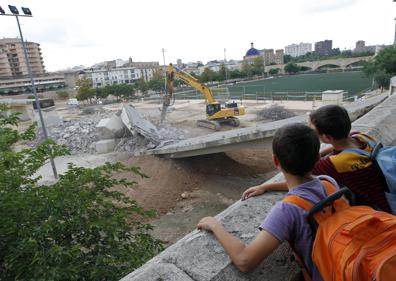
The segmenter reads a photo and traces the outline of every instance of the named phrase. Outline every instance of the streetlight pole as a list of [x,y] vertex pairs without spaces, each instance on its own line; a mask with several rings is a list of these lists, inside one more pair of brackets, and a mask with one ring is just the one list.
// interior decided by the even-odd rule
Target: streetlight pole
[[[22,8],[24,15],[20,15],[16,7],[9,5],[9,8],[12,14],[5,14],[4,10],[0,6],[0,15],[9,16],[14,16],[16,19],[18,27],[22,45],[24,53],[25,60],[27,65],[28,73],[31,82],[32,88],[33,93],[35,97],[35,101],[39,116],[41,125],[45,139],[48,139],[48,136],[43,116],[41,110],[40,104],[36,90],[33,76],[29,60],[25,43],[19,21],[19,16],[26,17],[32,17],[30,9],[26,8]],[[57,171],[54,160],[51,155],[50,160],[54,176],[57,180],[58,176]]]
[[167,65],[166,67],[165,56],[165,50],[166,49],[162,48],[163,61],[165,69],[164,81],[165,85],[163,86],[165,86],[164,91],[165,89],[164,98],[167,93],[166,92],[167,83],[166,79],[167,81],[166,73],[166,69]]
[[226,63],[227,63],[226,54],[226,48],[224,48],[224,60],[225,74],[225,79],[227,83],[228,77],[228,73]]
[[395,21],[395,30],[394,41],[394,45],[396,45],[396,18],[394,19]]

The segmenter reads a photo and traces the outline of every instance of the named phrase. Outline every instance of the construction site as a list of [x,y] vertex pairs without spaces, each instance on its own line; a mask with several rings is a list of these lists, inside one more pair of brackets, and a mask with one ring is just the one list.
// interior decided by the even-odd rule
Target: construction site
[[[71,155],[54,159],[59,174],[67,170],[67,164],[72,163],[78,166],[95,167],[105,163],[121,161],[129,166],[138,166],[149,178],[133,178],[127,174],[118,175],[138,182],[133,189],[124,191],[146,209],[154,209],[158,215],[151,222],[154,226],[154,236],[165,242],[169,246],[193,229],[200,218],[217,214],[239,199],[245,189],[263,182],[276,174],[271,159],[271,138],[276,129],[283,124],[283,120],[295,120],[295,122],[305,122],[308,113],[326,103],[342,103],[342,91],[328,91],[323,93],[319,100],[250,100],[246,99],[232,100],[223,99],[218,89],[211,89],[187,73],[179,70],[170,65],[167,70],[166,95],[157,99],[146,99],[142,98],[127,102],[117,102],[109,104],[76,104],[66,100],[58,100],[42,111],[48,136],[71,151]],[[4,100],[12,108],[23,113],[21,117],[27,127],[34,120],[39,121],[38,115],[31,105],[32,100],[14,99]],[[202,99],[175,99],[173,84],[174,79],[180,79],[200,94]],[[41,183],[50,183],[55,181],[52,166],[48,163],[37,172],[42,176]],[[32,146],[45,137],[40,127],[36,142],[21,144]]]
[[[325,104],[332,103],[343,104],[347,109],[352,120],[356,120],[369,111],[372,134],[381,136],[388,142],[394,142],[393,129],[382,131],[377,124],[387,127],[394,105],[381,107],[383,101],[393,102],[395,98],[387,99],[394,89],[390,93],[370,92],[352,102],[345,102],[342,98],[343,91],[324,91],[320,100],[223,100],[215,97],[211,89],[187,76],[178,76],[203,95],[202,99],[173,99],[172,75],[179,75],[168,68],[166,95],[160,99],[148,99],[141,98],[131,101],[120,101],[109,104],[71,104],[69,100],[59,100],[42,110],[48,137],[69,148],[71,155],[54,159],[58,174],[65,172],[69,163],[85,167],[93,168],[108,162],[121,162],[127,165],[140,167],[147,179],[123,172],[114,176],[137,182],[133,188],[115,187],[138,202],[143,208],[156,210],[156,216],[148,222],[153,225],[153,236],[163,241],[167,249],[139,269],[127,276],[124,280],[154,280],[168,276],[173,278],[160,280],[230,280],[226,275],[235,276],[236,280],[249,280],[235,272],[228,259],[219,258],[217,254],[213,256],[213,265],[205,264],[195,270],[198,261],[206,258],[208,246],[202,247],[202,243],[216,249],[213,238],[195,230],[197,222],[204,216],[216,216],[225,223],[236,220],[235,226],[242,239],[248,241],[254,236],[252,224],[257,224],[274,203],[281,198],[280,192],[253,200],[240,201],[241,194],[247,188],[271,180],[279,180],[279,176],[272,163],[271,141],[276,130],[286,124],[307,122],[309,112]],[[272,271],[269,280],[287,280],[279,275],[296,273],[294,264],[290,264],[288,247],[284,246],[274,253],[268,264]],[[2,99],[12,110],[21,112],[22,124],[19,129],[27,128],[32,122],[39,120],[37,111],[33,109],[31,100],[17,99]],[[46,184],[56,182],[50,162],[36,173],[41,176],[40,182]],[[37,140],[23,142],[21,146],[33,146],[44,138],[43,129],[39,126]],[[355,124],[353,128],[366,131],[366,120],[360,126]],[[263,271],[255,271],[252,276],[261,275]],[[193,278],[182,275],[191,271]],[[200,250],[196,257],[190,255]],[[391,140],[386,140],[388,132]],[[290,271],[284,270],[285,265]]]
[[[196,122],[205,118],[205,100],[177,100],[168,108],[165,121],[161,122],[161,105],[156,101],[140,101],[103,105],[71,107],[64,101],[57,101],[55,106],[43,112],[49,137],[70,148],[71,155],[54,159],[59,174],[67,169],[67,163],[71,162],[79,166],[93,167],[103,164],[107,161],[112,162],[120,161],[130,165],[139,166],[149,179],[133,178],[137,183],[134,189],[127,192],[145,208],[154,208],[157,212],[157,217],[153,222],[155,235],[170,245],[194,228],[196,223],[202,216],[215,215],[240,198],[241,193],[246,187],[258,184],[274,175],[270,149],[261,149],[250,147],[239,149],[219,149],[224,151],[216,153],[197,152],[195,156],[173,155],[169,153],[161,153],[162,149],[194,140],[204,140],[208,137],[230,133],[259,124],[263,124],[293,116],[303,116],[313,108],[312,102],[284,101],[242,101],[248,112],[239,118],[240,124],[238,128],[225,125],[216,133],[211,129],[197,126]],[[49,163],[38,172],[44,177],[40,180],[44,183],[54,182],[54,177]],[[320,106],[319,101],[313,106]]]

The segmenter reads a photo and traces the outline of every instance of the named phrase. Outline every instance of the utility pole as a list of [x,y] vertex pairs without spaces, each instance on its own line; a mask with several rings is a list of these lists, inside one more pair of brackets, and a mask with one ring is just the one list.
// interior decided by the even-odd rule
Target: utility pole
[[[396,46],[396,18],[394,19],[395,21],[395,29],[394,42],[393,44]],[[396,0],[393,0],[393,2],[396,2]]]
[[[32,14],[29,8],[22,7],[22,12],[23,10],[24,15],[20,15],[18,10],[15,6],[9,5],[8,6],[12,14],[6,14],[4,10],[0,6],[0,15],[9,16],[14,16],[16,19],[18,27],[25,58],[26,63],[29,77],[31,82],[33,94],[34,94],[35,98],[36,107],[39,115],[41,125],[45,139],[48,139],[48,136],[43,116],[41,110],[40,104],[36,90],[35,84],[30,64],[25,43],[19,21],[19,17],[32,17]],[[57,171],[54,160],[51,156],[50,160],[55,180],[58,176]]]
[[394,45],[396,45],[396,18],[394,19],[395,21],[395,30],[394,41]]
[[167,51],[163,48],[162,47],[163,62],[165,68],[165,72],[164,79],[165,83],[164,87],[165,85],[164,92],[166,96],[166,89],[167,85],[166,76],[166,69],[167,65],[166,67],[165,56],[165,51]]
[[228,78],[228,73],[226,65],[227,60],[226,59],[226,48],[224,48],[224,60],[225,74],[225,79],[227,82]]

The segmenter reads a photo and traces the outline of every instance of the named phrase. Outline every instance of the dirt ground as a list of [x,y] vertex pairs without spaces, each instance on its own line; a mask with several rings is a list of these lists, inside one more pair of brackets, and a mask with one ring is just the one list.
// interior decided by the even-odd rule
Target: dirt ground
[[[163,159],[153,156],[134,157],[124,161],[128,165],[139,166],[149,178],[143,179],[123,172],[117,176],[135,180],[137,183],[133,189],[128,189],[126,193],[147,209],[153,209],[157,211],[157,217],[151,221],[154,227],[153,235],[164,241],[169,245],[175,242],[186,234],[194,229],[197,223],[202,217],[216,215],[240,198],[241,194],[247,187],[259,184],[275,174],[273,166],[269,163],[270,151],[261,151],[259,156],[252,151],[248,150],[225,154],[219,154],[194,157],[183,159]],[[249,162],[250,166],[242,163]]]

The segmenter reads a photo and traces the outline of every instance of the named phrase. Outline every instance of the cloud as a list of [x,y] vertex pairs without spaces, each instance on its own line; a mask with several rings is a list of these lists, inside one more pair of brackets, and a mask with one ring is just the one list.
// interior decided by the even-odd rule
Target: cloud
[[308,14],[315,13],[322,13],[331,12],[342,9],[348,8],[348,7],[352,6],[358,2],[358,0],[319,0],[321,1],[315,0],[309,0],[309,1],[301,6],[303,12]]
[[44,24],[40,25],[40,28],[34,27],[28,28],[25,33],[27,34],[26,39],[36,42],[40,42],[40,44],[45,44],[57,46],[63,48],[79,48],[94,47],[98,45],[96,40],[95,40],[90,36],[86,35],[84,31],[76,22],[67,20],[58,20],[49,20]]

